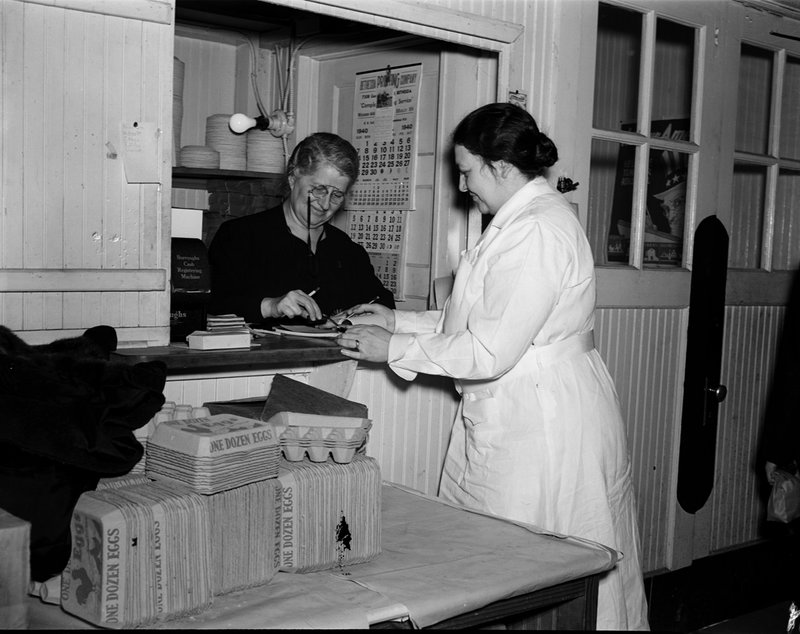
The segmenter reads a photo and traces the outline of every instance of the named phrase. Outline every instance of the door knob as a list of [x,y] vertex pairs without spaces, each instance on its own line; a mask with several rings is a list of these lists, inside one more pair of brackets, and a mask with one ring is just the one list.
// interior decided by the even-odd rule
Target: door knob
[[706,390],[710,393],[715,396],[718,403],[721,403],[726,398],[727,394],[727,389],[725,385],[720,385],[715,388],[707,387]]

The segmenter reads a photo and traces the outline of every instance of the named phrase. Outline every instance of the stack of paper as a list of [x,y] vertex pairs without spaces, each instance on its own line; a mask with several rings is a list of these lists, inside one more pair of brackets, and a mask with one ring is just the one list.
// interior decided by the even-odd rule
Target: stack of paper
[[153,483],[83,493],[76,505],[71,522],[73,545],[70,559],[62,575],[61,603],[64,610],[94,624],[114,628],[127,628],[151,624],[175,616],[203,610],[211,605],[211,592],[208,513],[205,498],[173,484]]
[[208,332],[229,331],[237,331],[248,330],[248,327],[243,318],[234,314],[225,314],[221,315],[207,315],[206,328]]
[[195,331],[186,337],[190,349],[203,350],[209,350],[239,348],[249,348],[251,343],[251,334],[249,329],[240,329],[236,330],[227,330],[213,332],[209,331]]
[[280,528],[280,570],[288,572],[309,572],[334,568],[369,561],[381,553],[381,476],[379,466],[373,458],[357,455],[349,464],[299,462],[282,462],[279,478],[283,493]]
[[273,426],[264,422],[231,414],[218,414],[203,418],[196,418],[161,422],[147,444],[145,473],[149,477],[159,480],[175,480],[187,485],[194,491],[205,494],[215,493],[277,476],[280,456],[279,440]]

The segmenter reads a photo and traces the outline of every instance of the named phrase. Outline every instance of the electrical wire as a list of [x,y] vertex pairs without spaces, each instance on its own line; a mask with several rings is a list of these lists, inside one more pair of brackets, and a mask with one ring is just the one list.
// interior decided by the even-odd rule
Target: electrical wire
[[236,31],[245,38],[249,46],[251,58],[250,80],[256,104],[260,114],[265,117],[268,117],[268,113],[265,108],[258,87],[256,70],[258,65],[257,51],[250,34],[242,31]]

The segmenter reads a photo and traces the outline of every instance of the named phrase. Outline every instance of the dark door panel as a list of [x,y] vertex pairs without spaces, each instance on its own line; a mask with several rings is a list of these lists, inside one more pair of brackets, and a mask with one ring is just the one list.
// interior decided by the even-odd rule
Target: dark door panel
[[694,513],[703,507],[711,493],[714,481],[718,407],[728,391],[720,382],[721,359],[724,325],[725,295],[729,238],[723,224],[716,216],[709,216],[699,224],[695,234],[692,271],[683,402],[677,495],[681,507],[688,513]]

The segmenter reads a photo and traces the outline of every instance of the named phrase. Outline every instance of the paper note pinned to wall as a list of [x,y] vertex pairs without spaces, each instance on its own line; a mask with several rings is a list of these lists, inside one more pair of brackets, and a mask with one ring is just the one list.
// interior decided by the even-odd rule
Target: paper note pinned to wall
[[123,143],[123,149],[122,153],[127,183],[160,183],[158,152],[158,139],[159,131],[155,123],[143,122],[135,122],[131,124],[121,123],[121,136]]

